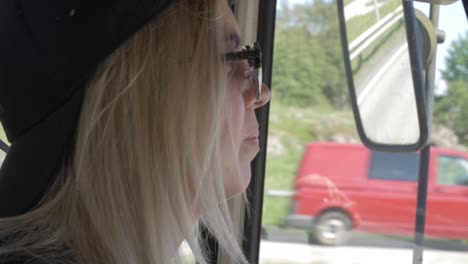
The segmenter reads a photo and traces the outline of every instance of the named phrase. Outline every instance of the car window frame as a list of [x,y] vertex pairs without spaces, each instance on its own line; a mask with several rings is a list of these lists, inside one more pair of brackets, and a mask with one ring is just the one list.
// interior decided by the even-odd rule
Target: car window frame
[[[247,190],[247,196],[249,200],[249,206],[246,210],[244,221],[244,234],[243,249],[246,256],[250,263],[259,263],[259,255],[260,245],[263,202],[267,148],[270,102],[263,107],[256,110],[256,114],[260,127],[259,131],[260,147],[260,151],[252,163],[252,179]],[[258,16],[257,23],[257,33],[257,40],[261,43],[262,55],[263,80],[264,84],[268,86],[273,94],[273,87],[271,86],[272,74],[274,39],[276,16],[277,0],[259,0]]]
[[[270,102],[255,111],[259,126],[259,143],[261,147],[258,154],[251,164],[252,177],[246,193],[249,203],[244,212],[243,237],[242,247],[247,260],[251,263],[258,263],[259,259],[260,239],[262,216],[264,184],[269,117]],[[247,1],[240,1],[232,8],[240,25],[241,33],[244,40],[247,41],[251,38],[256,38],[260,43],[262,50],[263,83],[272,89],[271,84],[273,56],[274,33],[275,29],[277,0],[249,0],[247,4]],[[220,253],[217,241],[205,230],[204,237],[206,243],[212,255],[211,255],[208,263],[213,264],[222,263],[222,251]],[[253,9],[243,8],[241,5],[252,5],[256,6],[257,14],[246,14]]]

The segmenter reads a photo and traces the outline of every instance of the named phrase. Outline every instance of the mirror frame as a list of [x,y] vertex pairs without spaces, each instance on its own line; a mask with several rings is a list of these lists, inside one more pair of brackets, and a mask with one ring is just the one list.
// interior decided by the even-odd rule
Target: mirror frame
[[404,15],[406,31],[413,83],[419,126],[419,137],[418,141],[412,144],[386,144],[375,142],[368,138],[365,132],[360,115],[354,84],[349,51],[343,0],[337,0],[337,7],[343,58],[353,113],[357,130],[360,138],[363,144],[370,149],[377,151],[394,152],[407,152],[418,151],[428,144],[429,136],[430,119],[428,115],[427,100],[426,92],[424,82],[423,52],[421,48],[425,44],[424,39],[417,21],[413,4],[411,0],[402,0],[403,11]]

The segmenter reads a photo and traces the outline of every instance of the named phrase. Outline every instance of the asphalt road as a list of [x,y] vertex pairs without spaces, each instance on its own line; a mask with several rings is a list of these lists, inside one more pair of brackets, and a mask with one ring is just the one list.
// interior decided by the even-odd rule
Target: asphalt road
[[361,60],[360,70],[354,77],[355,86],[358,92],[359,93],[365,86],[374,77],[387,61],[397,52],[399,48],[407,42],[406,31],[403,29],[394,33],[391,38],[386,40],[385,44],[377,50],[375,54],[366,61],[362,61],[362,58],[358,57],[357,60]]
[[[311,244],[307,243],[307,234],[302,231],[290,229],[267,228],[267,237],[261,241],[260,259],[260,263],[267,264],[294,264],[298,263],[317,264],[388,264],[412,263],[412,243],[407,240],[399,239],[386,236],[381,236],[359,232],[353,232],[350,240],[346,245],[339,247],[329,247]],[[458,242],[452,241],[430,240],[426,242],[424,254],[423,264],[464,264],[468,263],[468,245]]]
[[363,63],[359,71],[354,77],[354,81],[361,118],[365,132],[371,140],[390,144],[415,143],[419,137],[419,130],[414,91],[405,30],[398,30],[369,60]]
[[416,142],[419,137],[419,131],[414,89],[411,74],[408,51],[405,43],[392,56],[380,69],[380,70],[358,95],[358,101],[361,117],[366,134],[373,140],[377,142],[394,143],[394,144],[405,143],[411,144]]

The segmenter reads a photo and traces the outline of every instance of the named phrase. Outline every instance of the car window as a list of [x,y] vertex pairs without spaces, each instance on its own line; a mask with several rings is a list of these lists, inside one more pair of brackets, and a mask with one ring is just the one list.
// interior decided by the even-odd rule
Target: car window
[[393,180],[396,181],[417,181],[418,176],[419,156],[417,153],[392,153],[376,152],[372,152],[371,157],[369,173],[369,178],[372,179]]
[[468,161],[462,158],[450,156],[438,156],[438,172],[437,183],[441,185],[449,185],[468,186]]

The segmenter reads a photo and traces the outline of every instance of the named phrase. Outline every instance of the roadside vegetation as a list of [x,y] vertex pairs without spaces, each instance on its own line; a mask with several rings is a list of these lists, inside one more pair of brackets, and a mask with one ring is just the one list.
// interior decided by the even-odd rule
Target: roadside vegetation
[[[352,18],[347,21],[347,32],[348,38],[349,44],[367,29],[373,25],[378,22],[375,14],[373,11],[366,14],[360,16],[356,16]],[[379,0],[379,10],[380,18],[384,17],[393,11],[401,5],[401,1],[397,0],[389,0],[383,1]]]
[[358,144],[359,140],[355,129],[353,115],[349,109],[341,110],[336,110],[330,107],[309,107],[305,108],[291,107],[285,105],[275,99],[270,108],[270,119],[268,143],[268,147],[265,182],[265,191],[263,211],[263,225],[281,225],[283,219],[288,213],[290,201],[290,197],[275,197],[268,194],[268,190],[292,190],[296,171],[306,145],[311,142],[318,141],[353,142]]
[[452,43],[445,57],[445,61],[446,69],[441,72],[443,78],[447,83],[447,89],[444,91],[440,91],[440,94],[435,98],[434,111],[434,118],[436,122],[450,128],[456,135],[460,143],[466,147],[468,147],[468,30],[466,30],[464,34],[460,35],[457,40]]
[[[350,107],[343,63],[335,3],[324,0],[317,0],[291,6],[284,1],[280,1],[277,16],[272,84],[273,93],[271,102],[263,214],[263,226],[282,225],[284,217],[289,213],[290,197],[271,196],[268,191],[275,190],[292,191],[295,175],[305,146],[312,141],[359,142]],[[446,58],[447,69],[442,74],[448,85],[448,90],[436,98],[434,117],[433,142],[441,146],[466,150],[468,145],[468,63],[468,32],[454,43]],[[372,12],[366,15],[354,17],[352,24],[368,27],[375,22],[375,14]],[[381,5],[381,18],[396,8],[400,1],[390,0]],[[401,32],[404,28],[404,24],[398,23],[388,32]],[[384,34],[370,49],[370,54],[388,35]],[[364,30],[351,29],[358,33]]]

